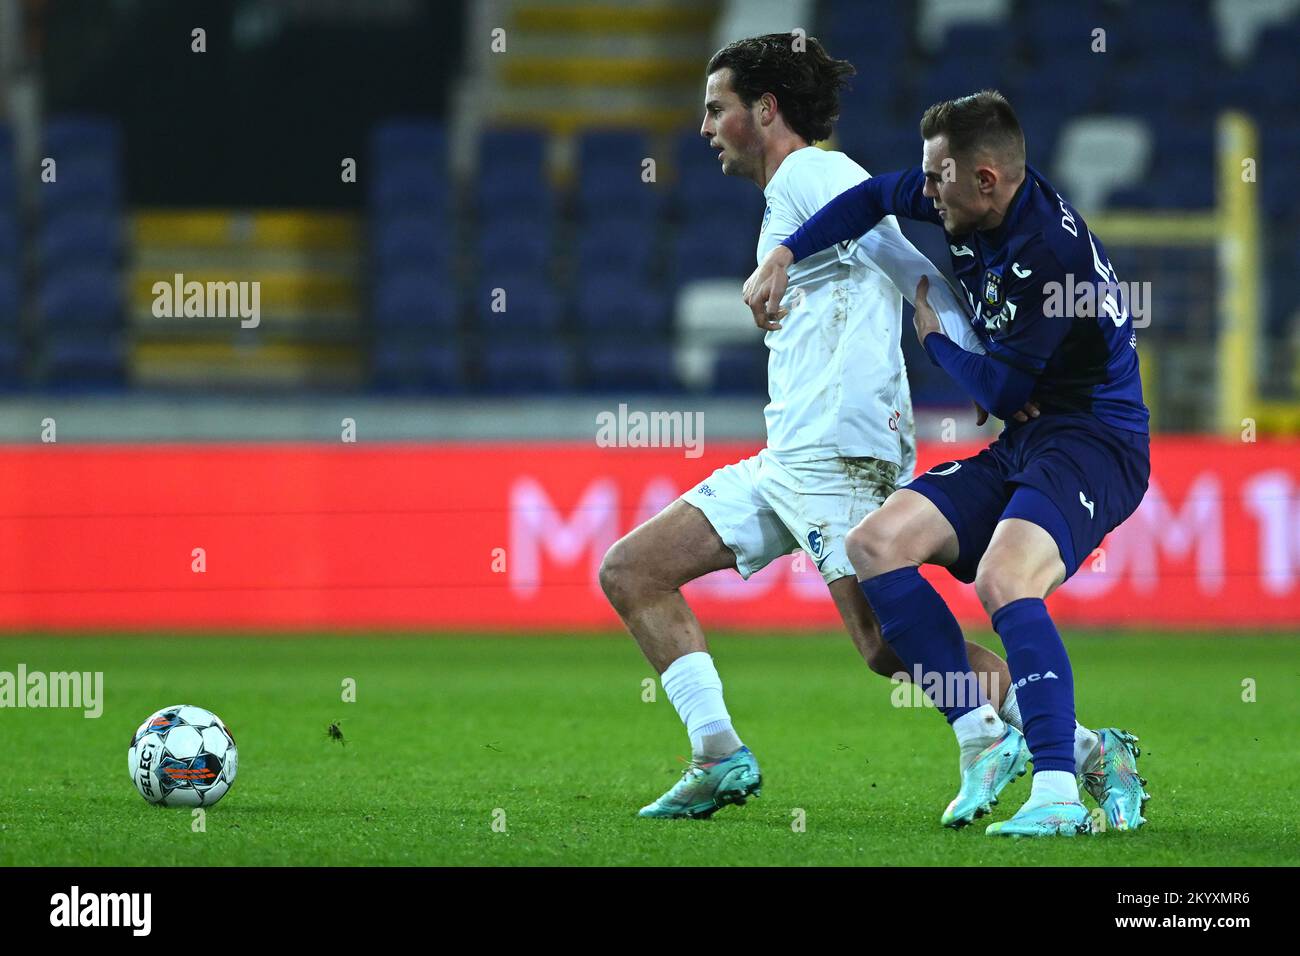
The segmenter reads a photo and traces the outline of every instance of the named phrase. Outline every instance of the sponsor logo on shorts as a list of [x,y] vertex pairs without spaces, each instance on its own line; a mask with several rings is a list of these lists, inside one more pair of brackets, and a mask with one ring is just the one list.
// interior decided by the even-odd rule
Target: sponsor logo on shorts
[[716,497],[716,493],[710,487],[707,483],[700,485],[697,489],[697,493],[711,497]]
[[1088,500],[1085,495],[1084,492],[1080,491],[1079,496],[1080,503],[1087,509],[1091,518],[1095,517],[1094,512],[1095,502]]

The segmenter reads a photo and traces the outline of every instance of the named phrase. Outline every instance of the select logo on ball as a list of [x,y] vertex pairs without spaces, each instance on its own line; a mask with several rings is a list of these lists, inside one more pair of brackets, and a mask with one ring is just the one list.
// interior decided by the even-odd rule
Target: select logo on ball
[[220,718],[210,711],[193,705],[175,705],[158,711],[143,722],[134,734],[128,753],[128,767],[131,778],[141,796],[148,802],[165,806],[211,807],[227,793],[236,776],[238,761],[234,739]]

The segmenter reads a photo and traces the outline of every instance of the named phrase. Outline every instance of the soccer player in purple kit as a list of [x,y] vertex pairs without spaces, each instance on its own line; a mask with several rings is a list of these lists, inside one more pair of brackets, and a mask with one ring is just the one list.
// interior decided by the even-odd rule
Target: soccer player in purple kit
[[[1011,819],[988,826],[991,835],[1044,836],[1093,832],[1089,816],[1080,799],[1076,771],[1114,829],[1138,828],[1147,796],[1136,768],[1135,736],[1105,728],[1080,760],[1071,663],[1044,601],[1140,503],[1150,478],[1148,412],[1143,403],[1133,324],[1106,251],[1078,214],[1026,160],[1023,130],[1002,94],[987,90],[930,107],[921,118],[922,167],[874,177],[840,194],[770,253],[745,285],[745,299],[757,317],[777,313],[790,265],[834,244],[858,238],[888,214],[935,223],[946,230],[953,268],[976,314],[971,322],[987,354],[963,350],[947,339],[926,300],[927,282],[918,284],[915,325],[925,351],[980,404],[1008,423],[995,442],[975,457],[939,464],[893,495],[848,534],[845,547],[886,642],[909,667],[964,677],[972,671],[960,626],[936,591],[919,573],[920,564],[938,564],[974,587],[1004,646],[1034,768],[1031,796]],[[955,730],[962,753],[986,762],[990,773],[1006,773],[1014,735],[988,701],[935,701]],[[1061,302],[1062,290],[1092,282],[1098,291],[1093,309]],[[943,818],[945,823],[970,822],[960,794]],[[1025,423],[1013,418],[1031,397],[1042,413]]]

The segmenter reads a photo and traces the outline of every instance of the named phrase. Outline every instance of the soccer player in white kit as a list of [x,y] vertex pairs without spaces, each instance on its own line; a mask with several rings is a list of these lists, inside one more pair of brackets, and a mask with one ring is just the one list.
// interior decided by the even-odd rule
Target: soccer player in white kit
[[[770,403],[766,407],[767,446],[754,457],[720,469],[609,548],[599,572],[602,589],[657,672],[691,739],[693,760],[676,786],[639,812],[646,817],[707,817],[726,804],[742,804],[762,786],[758,763],[733,728],[703,632],[679,590],[683,584],[716,570],[734,567],[745,579],[778,557],[802,549],[820,572],[859,651],[875,672],[892,676],[906,670],[881,635],[844,550],[845,535],[913,475],[915,452],[910,396],[900,343],[902,304],[924,275],[930,276],[930,300],[951,340],[973,351],[983,351],[968,322],[965,308],[939,271],[905,238],[891,216],[865,236],[808,258],[792,268],[782,317],[759,322],[766,330]],[[869,176],[848,156],[810,145],[828,137],[838,113],[838,92],[854,67],[829,57],[816,40],[775,33],[730,44],[709,61],[702,135],[716,151],[724,174],[748,177],[763,189],[767,203],[756,252],[758,261],[830,200]],[[1006,664],[992,652],[968,641],[970,660],[991,700],[1001,701],[1009,682]]]

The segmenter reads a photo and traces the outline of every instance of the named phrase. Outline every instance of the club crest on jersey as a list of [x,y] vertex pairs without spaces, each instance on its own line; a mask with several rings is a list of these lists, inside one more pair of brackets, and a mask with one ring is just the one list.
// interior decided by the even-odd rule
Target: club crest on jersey
[[1003,303],[1002,278],[1000,272],[990,269],[985,271],[982,294],[984,302],[993,309],[999,309]]

